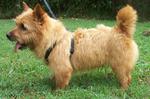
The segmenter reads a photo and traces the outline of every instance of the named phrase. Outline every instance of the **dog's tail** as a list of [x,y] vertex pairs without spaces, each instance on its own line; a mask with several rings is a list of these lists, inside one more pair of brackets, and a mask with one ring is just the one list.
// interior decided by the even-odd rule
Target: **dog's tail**
[[116,17],[117,23],[117,28],[119,29],[120,33],[124,33],[126,36],[131,37],[132,37],[133,34],[135,30],[135,26],[137,19],[137,15],[136,11],[130,6],[128,5],[124,7],[125,8],[120,9]]

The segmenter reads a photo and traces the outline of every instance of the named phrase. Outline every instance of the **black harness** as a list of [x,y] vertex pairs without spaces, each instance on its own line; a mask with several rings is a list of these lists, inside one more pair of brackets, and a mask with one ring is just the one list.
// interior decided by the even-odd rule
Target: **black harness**
[[[56,17],[51,9],[50,5],[48,4],[47,0],[39,0],[40,5],[41,4],[44,4],[46,7],[48,11],[48,15],[55,19],[56,19]],[[56,41],[53,45],[54,46],[49,47],[46,51],[45,55],[44,59],[45,57],[46,62],[48,62],[48,58],[50,54],[56,45]],[[71,55],[74,53],[74,40],[72,37],[71,42],[71,46],[70,53],[70,57],[71,59]]]
[[[52,45],[54,46],[49,47],[46,51],[45,55],[44,59],[45,57],[46,62],[48,62],[48,58],[50,54],[55,47],[56,46],[56,42]],[[71,57],[71,56],[74,52],[74,39],[72,37],[71,42],[70,55],[70,59]]]
[[56,45],[56,41],[53,45],[54,46],[49,47],[46,52],[45,55],[45,57],[44,57],[47,62],[48,62],[48,58],[53,49]]

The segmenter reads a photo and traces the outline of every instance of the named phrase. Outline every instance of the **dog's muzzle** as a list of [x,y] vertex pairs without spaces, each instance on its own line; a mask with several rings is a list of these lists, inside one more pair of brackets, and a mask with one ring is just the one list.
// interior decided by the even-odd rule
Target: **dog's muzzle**
[[11,34],[11,32],[10,32],[6,34],[6,36],[10,41],[14,41],[15,40]]
[[8,34],[7,32],[6,36],[11,42],[11,37],[9,32]]
[[21,50],[27,47],[26,46],[25,44],[21,44],[21,43],[15,40],[15,38],[13,37],[11,32],[10,32],[6,34],[6,37],[11,41],[16,41],[15,50],[16,52],[20,49]]

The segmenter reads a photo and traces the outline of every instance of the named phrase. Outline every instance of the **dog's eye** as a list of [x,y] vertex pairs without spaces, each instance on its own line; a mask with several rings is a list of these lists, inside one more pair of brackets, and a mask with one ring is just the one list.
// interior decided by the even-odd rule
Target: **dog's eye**
[[23,25],[25,24],[21,24],[20,26],[23,31],[24,29],[24,31],[28,29]]

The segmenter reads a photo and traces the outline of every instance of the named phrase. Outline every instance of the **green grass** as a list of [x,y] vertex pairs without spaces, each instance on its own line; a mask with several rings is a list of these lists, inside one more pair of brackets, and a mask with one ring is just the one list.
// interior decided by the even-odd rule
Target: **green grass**
[[[45,64],[34,56],[28,49],[21,51],[18,53],[13,53],[14,43],[8,41],[5,35],[10,30],[14,27],[15,23],[11,20],[0,20],[0,98],[24,98],[28,99],[31,98],[35,99],[40,98],[45,99],[150,99],[150,37],[142,36],[142,32],[150,28],[150,22],[144,23],[137,23],[137,29],[135,35],[135,39],[139,47],[140,57],[138,61],[134,71],[132,74],[132,83],[128,90],[124,91],[120,89],[118,82],[115,76],[112,72],[110,68],[102,68],[93,70],[88,72],[78,73],[74,74],[71,80],[70,84],[67,88],[62,90],[52,91],[52,83],[48,80],[52,74],[51,72]],[[113,21],[104,20],[102,21],[94,20],[72,19],[64,19],[63,21],[66,27],[71,31],[75,30],[78,27],[84,27],[88,28],[91,27],[95,27],[95,25],[99,23],[103,23],[108,26],[112,26],[116,23]]]

